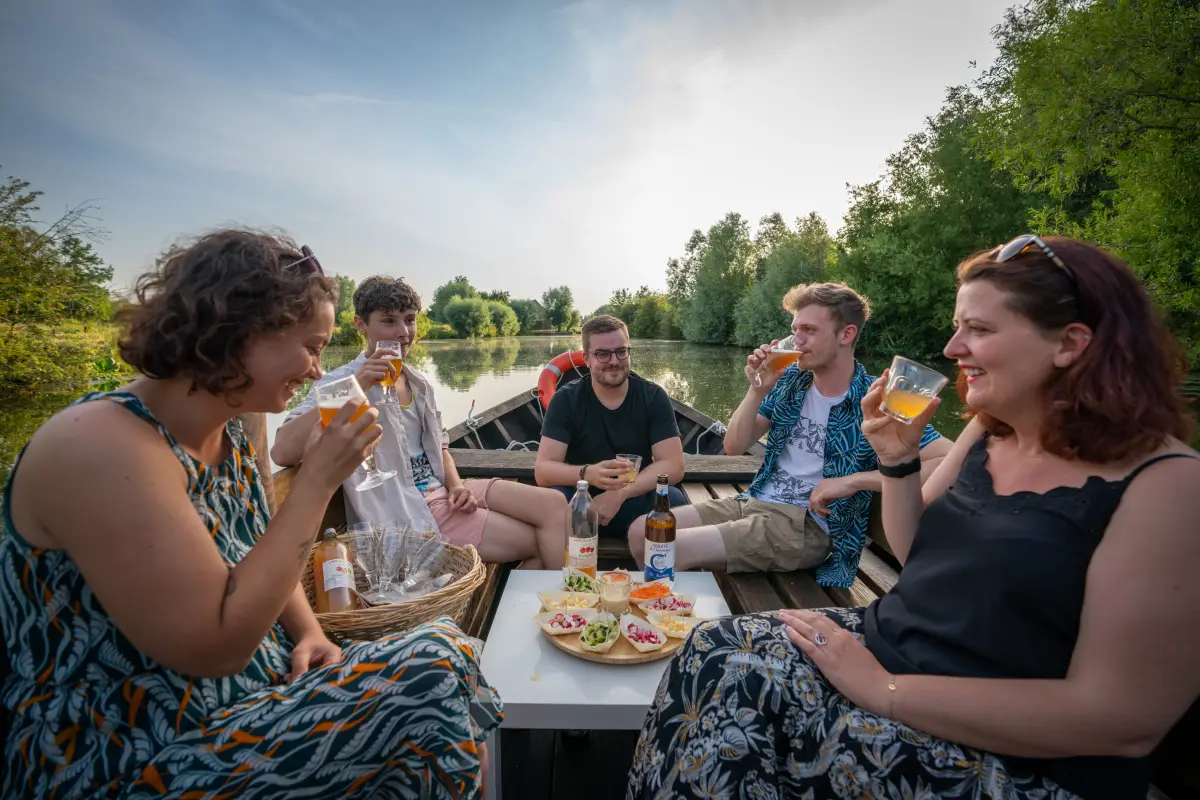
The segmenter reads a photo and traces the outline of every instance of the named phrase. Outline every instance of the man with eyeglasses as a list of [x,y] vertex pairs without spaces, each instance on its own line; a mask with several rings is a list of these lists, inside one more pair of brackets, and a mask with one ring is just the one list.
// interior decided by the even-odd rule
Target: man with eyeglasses
[[[627,327],[620,319],[605,314],[590,318],[582,327],[582,343],[590,375],[564,386],[555,393],[545,415],[534,474],[539,486],[553,487],[572,498],[577,480],[587,480],[599,517],[601,535],[626,538],[630,523],[652,509],[657,475],[665,473],[670,483],[669,497],[672,507],[688,502],[682,492],[673,485],[684,478],[683,448],[672,404],[664,389],[630,371],[631,351]],[[624,478],[633,465],[616,457],[620,454],[636,455],[642,458],[642,469],[631,484]]]

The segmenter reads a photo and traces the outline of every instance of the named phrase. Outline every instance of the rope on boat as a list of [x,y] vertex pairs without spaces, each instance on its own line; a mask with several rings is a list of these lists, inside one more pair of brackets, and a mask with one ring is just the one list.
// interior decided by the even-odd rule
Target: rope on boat
[[479,422],[474,416],[475,402],[473,398],[465,423],[469,431],[473,432],[476,443],[481,450],[486,449],[483,444],[478,430]]
[[696,455],[700,455],[700,440],[706,433],[714,433],[723,436],[727,433],[727,426],[718,421],[714,420],[706,430],[697,435],[696,440]]
[[537,388],[533,388],[530,393],[535,402],[531,403],[536,415],[540,422],[544,423],[544,419],[542,411],[539,393]]
[[510,451],[520,450],[527,451],[536,452],[539,444],[539,441],[533,441],[519,442],[514,440],[509,442],[509,443],[505,450]]

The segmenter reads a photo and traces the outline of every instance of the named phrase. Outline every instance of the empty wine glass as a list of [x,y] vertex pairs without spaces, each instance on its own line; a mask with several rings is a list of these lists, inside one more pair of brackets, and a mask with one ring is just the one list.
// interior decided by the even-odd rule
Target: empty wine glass
[[764,372],[768,370],[776,372],[785,368],[796,362],[804,351],[796,349],[793,335],[789,335],[775,344],[762,348],[767,355],[754,374],[754,381],[756,386],[761,386]]
[[402,347],[400,341],[388,340],[382,340],[376,343],[376,350],[391,350],[395,355],[385,356],[393,368],[394,372],[379,382],[383,392],[383,402],[392,405],[398,405],[399,403],[395,390],[395,384],[399,377],[403,366]]
[[[336,380],[318,384],[316,388],[316,398],[322,426],[327,427],[339,411],[348,402],[355,399],[360,399],[364,402],[351,420],[357,419],[369,406],[365,394],[354,376],[350,375]],[[365,458],[362,466],[367,476],[365,480],[354,488],[358,491],[364,491],[381,485],[397,475],[396,470],[380,471],[377,467],[373,452]]]

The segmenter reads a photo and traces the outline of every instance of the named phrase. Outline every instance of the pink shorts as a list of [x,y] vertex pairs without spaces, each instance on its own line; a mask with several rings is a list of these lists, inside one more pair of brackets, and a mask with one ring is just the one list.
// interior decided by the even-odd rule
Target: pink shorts
[[474,497],[478,507],[472,512],[456,511],[451,507],[447,490],[442,487],[424,497],[444,539],[457,546],[471,545],[479,548],[489,511],[486,499],[487,492],[495,478],[488,479],[469,479],[464,481],[464,485]]

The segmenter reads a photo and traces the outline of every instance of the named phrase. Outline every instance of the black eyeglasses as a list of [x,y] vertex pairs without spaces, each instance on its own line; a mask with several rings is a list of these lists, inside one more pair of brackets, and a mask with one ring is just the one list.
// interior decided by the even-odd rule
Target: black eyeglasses
[[1015,238],[1005,245],[996,248],[989,253],[989,257],[994,261],[1001,263],[1011,259],[1024,252],[1032,246],[1038,246],[1049,259],[1067,275],[1074,287],[1076,283],[1076,278],[1074,273],[1066,264],[1039,236],[1032,234],[1025,234]]
[[596,350],[591,355],[598,361],[605,363],[609,362],[615,355],[617,360],[622,362],[629,359],[631,351],[631,347],[624,347],[613,350]]
[[285,265],[283,269],[288,269],[300,265],[305,265],[303,268],[305,272],[318,274],[324,278],[325,275],[323,268],[311,249],[306,245],[301,247],[302,258],[298,260]]

